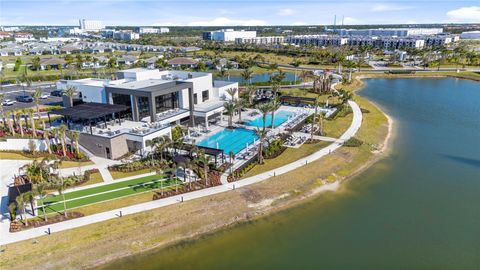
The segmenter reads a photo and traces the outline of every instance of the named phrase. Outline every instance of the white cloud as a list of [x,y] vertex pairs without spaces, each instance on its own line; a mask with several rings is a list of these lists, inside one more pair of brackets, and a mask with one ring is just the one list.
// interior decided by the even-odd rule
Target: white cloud
[[299,22],[294,22],[290,25],[294,26],[298,26],[307,25],[307,23],[302,21],[297,21]]
[[250,26],[267,25],[267,22],[263,20],[250,19],[246,20],[231,19],[224,17],[218,17],[208,21],[197,21],[191,22],[186,25],[191,26]]
[[345,17],[343,21],[345,25],[349,25],[360,24],[361,22],[361,21],[355,18],[351,17]]
[[280,9],[277,13],[277,15],[282,16],[289,16],[293,14],[293,10],[288,8],[283,8],[285,9]]
[[377,12],[397,11],[405,10],[410,9],[410,7],[398,5],[386,4],[377,4],[372,7],[372,11]]
[[453,10],[448,11],[447,14],[449,21],[454,22],[468,22],[472,23],[476,22],[480,22],[480,6],[473,6],[469,7],[463,7]]

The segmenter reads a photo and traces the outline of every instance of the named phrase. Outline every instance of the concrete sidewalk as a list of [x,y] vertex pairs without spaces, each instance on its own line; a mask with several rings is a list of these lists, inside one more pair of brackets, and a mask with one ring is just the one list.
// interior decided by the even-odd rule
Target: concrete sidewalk
[[[278,168],[244,179],[235,182],[188,193],[182,194],[159,200],[143,203],[83,217],[58,223],[14,233],[8,232],[8,223],[9,225],[8,214],[2,217],[0,224],[0,245],[4,245],[16,242],[47,235],[48,228],[53,233],[79,227],[86,225],[116,218],[121,218],[119,214],[126,215],[133,214],[183,202],[228,191],[237,188],[239,188],[263,181],[275,175],[280,175],[292,171],[329,154],[342,146],[343,142],[354,136],[360,127],[362,122],[362,114],[359,106],[353,101],[348,101],[353,111],[353,119],[351,125],[341,137],[328,146],[304,158]],[[2,210],[4,208],[2,200]]]

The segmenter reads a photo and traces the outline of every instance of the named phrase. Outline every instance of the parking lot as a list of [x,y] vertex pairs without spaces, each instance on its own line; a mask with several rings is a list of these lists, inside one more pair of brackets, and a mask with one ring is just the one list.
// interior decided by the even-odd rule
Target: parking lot
[[[34,102],[27,103],[21,102],[17,102],[16,99],[17,96],[26,94],[32,96],[36,88],[41,88],[43,93],[50,94],[53,90],[57,90],[55,84],[49,83],[37,83],[39,84],[34,84],[30,87],[18,85],[12,85],[2,86],[0,93],[4,94],[5,98],[11,100],[15,101],[14,105],[4,106],[4,110],[14,110],[33,107],[36,106]],[[40,105],[62,105],[62,97],[50,96],[45,99],[40,99]]]

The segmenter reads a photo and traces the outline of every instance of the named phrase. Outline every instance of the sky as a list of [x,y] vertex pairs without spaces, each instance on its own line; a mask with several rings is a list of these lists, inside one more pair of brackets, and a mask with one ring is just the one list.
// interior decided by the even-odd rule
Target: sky
[[144,25],[161,26],[233,26],[262,25],[314,25],[333,24],[334,15],[337,15],[337,24],[341,24],[343,19],[344,25],[367,24],[404,24],[441,23],[480,23],[480,0],[469,1],[443,0],[398,0],[394,1],[380,0],[359,1],[353,0],[331,0],[327,1],[317,0],[240,0],[190,0],[186,1],[158,0],[144,0],[140,1],[128,0],[0,0],[0,25],[77,25],[80,18],[103,21],[107,26],[120,25],[140,26]]

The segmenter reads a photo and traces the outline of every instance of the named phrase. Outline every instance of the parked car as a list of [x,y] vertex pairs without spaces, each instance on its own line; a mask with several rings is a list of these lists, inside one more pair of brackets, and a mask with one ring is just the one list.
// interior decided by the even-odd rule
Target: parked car
[[19,95],[21,96],[17,96],[16,99],[18,102],[22,102],[26,103],[33,102],[33,98],[31,96],[27,95]]
[[63,95],[63,91],[61,90],[55,90],[51,92],[50,95],[53,96],[62,97]]
[[4,106],[10,106],[14,105],[15,101],[10,99],[5,99],[2,104]]
[[42,93],[42,96],[41,94],[40,99],[46,99],[50,97],[50,94],[46,93]]

